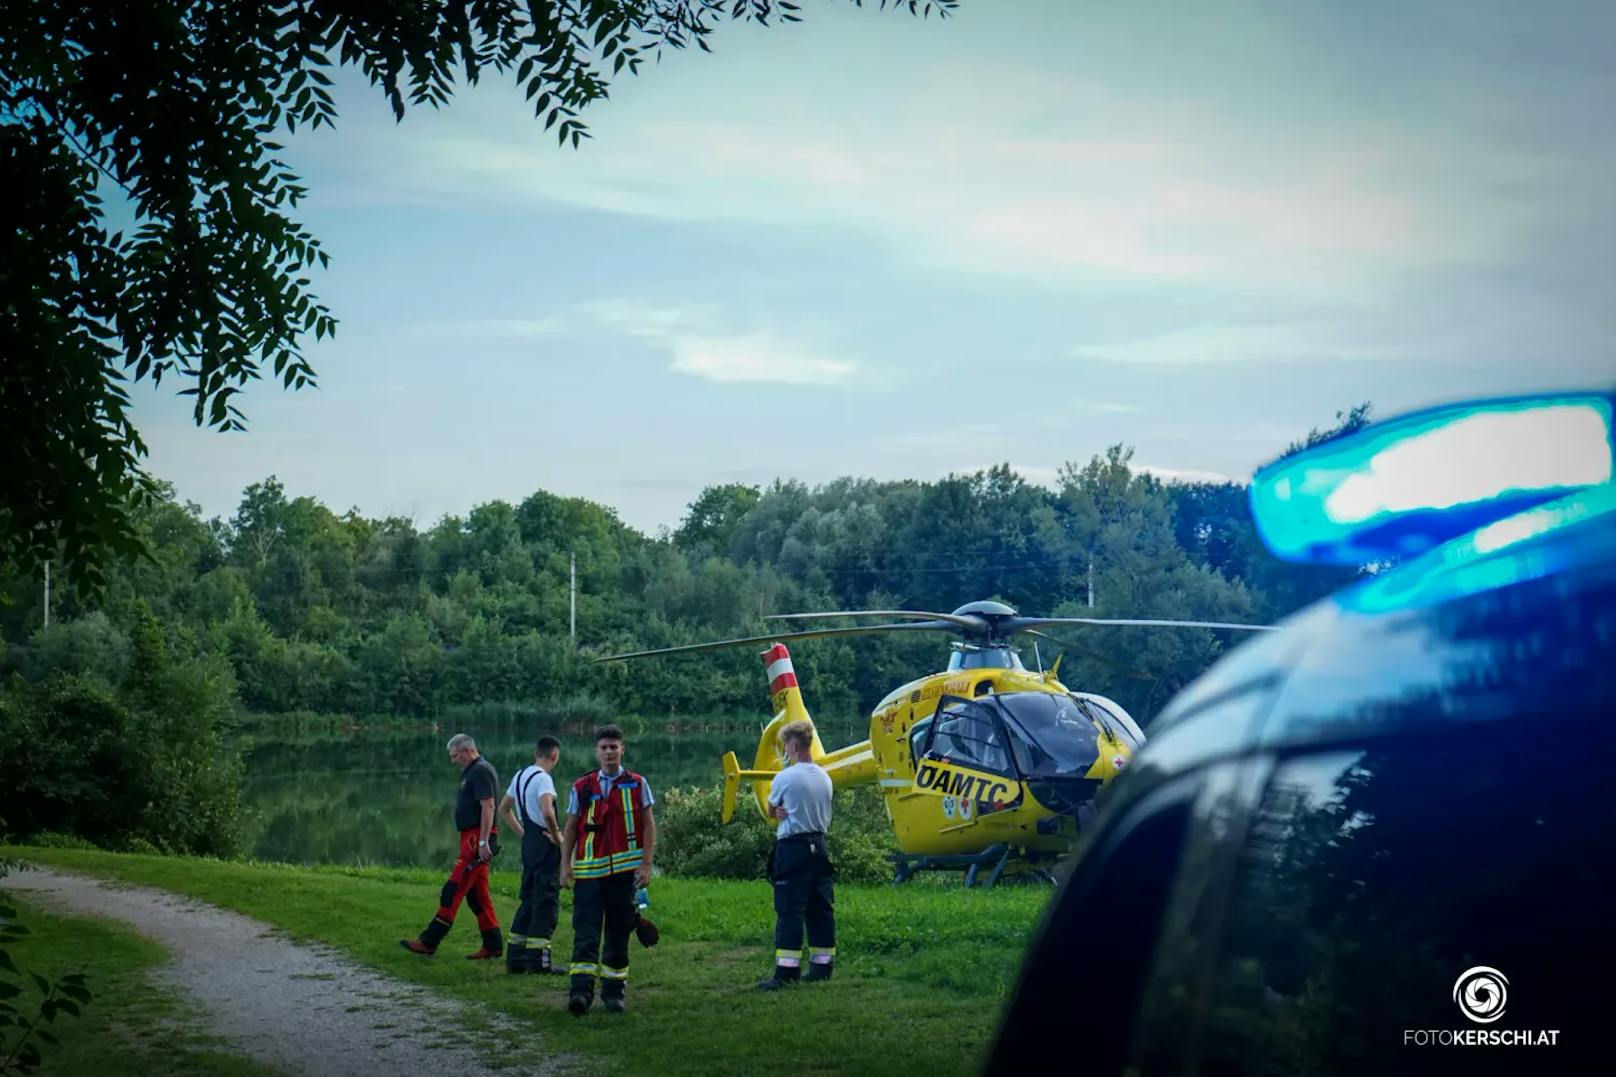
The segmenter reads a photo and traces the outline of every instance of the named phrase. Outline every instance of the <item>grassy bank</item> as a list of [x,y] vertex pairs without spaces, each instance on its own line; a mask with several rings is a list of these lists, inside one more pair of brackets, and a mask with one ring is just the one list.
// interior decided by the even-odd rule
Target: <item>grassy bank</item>
[[[838,888],[838,970],[833,984],[770,996],[752,988],[770,966],[772,918],[766,883],[662,878],[651,887],[652,913],[664,938],[652,951],[631,942],[630,1014],[616,1018],[597,1010],[581,1021],[565,1014],[563,978],[509,977],[498,967],[459,959],[477,945],[474,924],[465,910],[437,958],[415,958],[397,947],[399,937],[415,934],[430,917],[443,876],[434,870],[315,868],[20,847],[14,853],[27,860],[189,894],[277,925],[295,938],[327,942],[368,966],[504,1013],[533,1028],[556,1050],[576,1055],[588,1072],[697,1074],[787,1071],[885,1074],[896,1067],[930,1073],[974,1073],[1032,929],[1051,891],[1043,887],[966,891],[958,885],[847,885]],[[517,876],[504,870],[494,875],[493,892],[503,923],[515,910]],[[564,905],[556,942],[562,955],[570,952],[569,909]]]
[[[84,972],[94,996],[78,1017],[63,1015],[44,1027],[61,1041],[61,1049],[43,1048],[42,1073],[71,1073],[85,1077],[124,1077],[132,1072],[162,1073],[174,1077],[262,1077],[280,1072],[236,1056],[210,1038],[188,1003],[153,986],[150,973],[168,958],[162,947],[100,919],[55,916],[33,898],[11,892],[7,897],[31,933],[10,946],[10,954],[19,966],[53,981],[69,973]],[[38,1003],[31,982],[20,1003]]]

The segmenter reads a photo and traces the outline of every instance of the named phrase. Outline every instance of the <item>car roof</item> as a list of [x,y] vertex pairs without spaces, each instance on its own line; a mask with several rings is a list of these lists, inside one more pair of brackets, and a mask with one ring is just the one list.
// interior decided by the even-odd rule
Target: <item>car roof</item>
[[1448,730],[1469,723],[1533,713],[1604,718],[1616,702],[1616,664],[1603,659],[1616,643],[1616,486],[1604,483],[1459,537],[1407,564],[1375,575],[1309,607],[1234,650],[1176,698],[1153,724],[1142,760],[1175,769],[1223,755]]

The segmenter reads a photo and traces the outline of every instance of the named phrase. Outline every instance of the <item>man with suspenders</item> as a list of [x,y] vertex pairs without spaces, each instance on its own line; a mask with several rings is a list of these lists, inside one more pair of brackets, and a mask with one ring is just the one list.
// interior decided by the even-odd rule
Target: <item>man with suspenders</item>
[[502,799],[499,810],[520,837],[523,872],[520,887],[520,903],[512,924],[507,951],[507,973],[565,973],[565,969],[552,966],[551,939],[558,921],[561,832],[556,820],[555,791],[551,773],[558,761],[560,743],[554,736],[539,737],[533,753],[534,763],[514,776]]

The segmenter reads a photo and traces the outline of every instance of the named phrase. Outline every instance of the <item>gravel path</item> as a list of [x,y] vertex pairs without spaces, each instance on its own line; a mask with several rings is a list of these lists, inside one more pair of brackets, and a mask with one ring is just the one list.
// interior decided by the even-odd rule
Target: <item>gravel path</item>
[[[0,887],[29,894],[51,909],[67,915],[90,914],[122,922],[167,948],[174,957],[154,974],[160,986],[195,1003],[208,1031],[244,1054],[293,1074],[347,1077],[356,1075],[440,1072],[485,1077],[517,1071],[491,1068],[491,1060],[473,1055],[473,1023],[486,1024],[489,1014],[468,1014],[465,1007],[422,988],[364,968],[330,950],[291,942],[261,922],[176,894],[32,867],[0,879]],[[536,1034],[505,1022],[497,1039],[531,1044]],[[523,1065],[520,1072],[546,1073],[548,1068]]]

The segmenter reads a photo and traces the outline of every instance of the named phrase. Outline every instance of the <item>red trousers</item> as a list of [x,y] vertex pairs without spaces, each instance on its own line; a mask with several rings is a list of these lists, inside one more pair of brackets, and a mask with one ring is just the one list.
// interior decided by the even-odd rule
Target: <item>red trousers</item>
[[452,924],[462,900],[466,902],[475,916],[479,928],[485,931],[498,928],[499,924],[489,889],[489,864],[477,861],[479,828],[473,827],[460,832],[459,852],[450,876],[441,892],[437,918],[447,925]]

